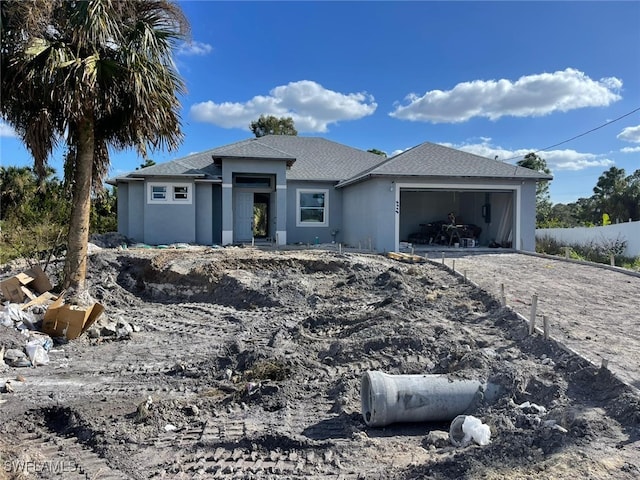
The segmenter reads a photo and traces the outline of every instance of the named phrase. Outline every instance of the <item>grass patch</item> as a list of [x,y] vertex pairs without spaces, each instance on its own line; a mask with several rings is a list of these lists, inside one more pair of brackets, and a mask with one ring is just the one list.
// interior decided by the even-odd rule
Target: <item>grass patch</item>
[[260,380],[269,380],[280,381],[285,379],[290,376],[291,372],[290,368],[281,361],[277,360],[267,360],[265,361],[261,361],[254,364],[251,369],[244,372],[244,378],[247,380],[259,381]]

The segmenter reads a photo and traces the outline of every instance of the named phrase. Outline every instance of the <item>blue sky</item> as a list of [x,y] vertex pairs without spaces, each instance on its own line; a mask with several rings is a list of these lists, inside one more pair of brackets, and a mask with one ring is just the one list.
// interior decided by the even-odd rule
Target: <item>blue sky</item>
[[[553,203],[566,203],[590,196],[599,176],[612,165],[631,173],[640,167],[640,109],[640,94],[640,1],[562,2],[416,2],[241,2],[186,1],[180,3],[191,24],[192,40],[176,50],[175,61],[189,92],[181,98],[184,141],[178,152],[153,151],[150,155],[157,163],[251,137],[249,123],[261,115],[292,116],[300,136],[320,136],[361,149],[375,148],[393,154],[426,141],[438,143],[513,163],[532,150],[545,158],[555,178],[550,186]],[[31,158],[6,123],[0,123],[2,165],[31,165]],[[110,177],[133,170],[143,161],[130,151],[112,152]],[[622,117],[628,116],[569,142],[547,148]],[[52,157],[50,164],[61,173],[61,150]]]

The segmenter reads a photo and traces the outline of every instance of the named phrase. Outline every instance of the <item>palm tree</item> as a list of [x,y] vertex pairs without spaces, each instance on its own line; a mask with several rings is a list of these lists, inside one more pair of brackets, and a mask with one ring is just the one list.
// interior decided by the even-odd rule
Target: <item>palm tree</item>
[[177,5],[164,0],[129,1],[105,0],[76,1],[54,0],[1,1],[1,114],[14,128],[32,154],[36,171],[43,173],[50,155],[61,140],[66,144],[65,175],[72,187],[72,207],[67,244],[64,286],[79,293],[85,290],[86,260],[92,191],[99,191],[109,166],[109,148],[118,149],[133,147],[145,158],[147,147],[176,149],[182,139],[178,94],[184,93],[184,85],[174,66],[171,53],[176,41],[186,37],[189,24]]
[[55,176],[55,170],[49,166],[44,169],[44,176],[38,177],[31,167],[0,166],[0,220],[13,215],[21,220],[19,213],[26,211],[35,211],[47,204],[54,204],[59,201],[61,197],[62,187],[59,181]]
[[20,167],[10,166],[8,167],[0,166],[0,207],[0,219],[5,219],[9,214],[13,210],[24,200],[31,197],[36,188],[36,183],[33,172],[30,167]]

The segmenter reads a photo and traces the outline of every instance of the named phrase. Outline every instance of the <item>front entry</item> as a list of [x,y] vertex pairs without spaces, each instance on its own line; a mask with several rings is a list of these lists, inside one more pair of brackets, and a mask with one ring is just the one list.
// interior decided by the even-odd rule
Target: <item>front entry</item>
[[261,239],[265,239],[269,237],[269,222],[270,200],[270,194],[245,191],[236,191],[234,198],[234,242],[249,242],[254,238]]
[[253,218],[254,218],[253,225],[253,235],[255,238],[264,239],[270,237],[269,232],[269,221],[270,199],[270,194],[262,193],[254,193],[254,204],[253,208],[254,213]]
[[236,191],[234,198],[234,242],[242,242],[251,241],[253,237],[253,231],[254,193],[250,192]]

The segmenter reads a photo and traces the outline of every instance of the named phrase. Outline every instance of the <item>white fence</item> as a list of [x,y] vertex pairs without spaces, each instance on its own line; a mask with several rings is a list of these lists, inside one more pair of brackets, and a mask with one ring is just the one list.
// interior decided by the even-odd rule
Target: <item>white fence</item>
[[640,221],[615,224],[605,226],[591,227],[558,228],[542,229],[536,229],[536,237],[548,236],[566,245],[574,244],[603,243],[618,240],[626,242],[626,248],[623,255],[627,257],[635,257],[640,256]]

